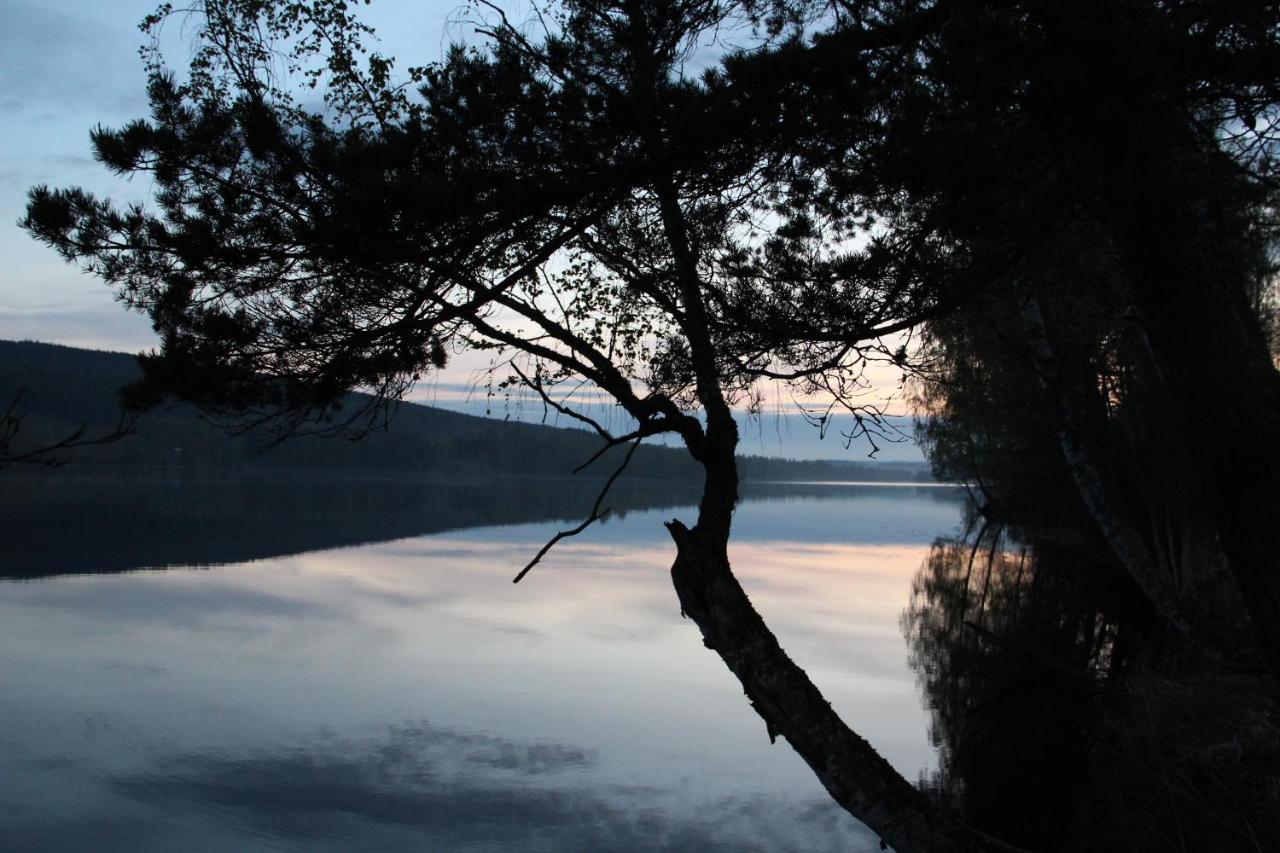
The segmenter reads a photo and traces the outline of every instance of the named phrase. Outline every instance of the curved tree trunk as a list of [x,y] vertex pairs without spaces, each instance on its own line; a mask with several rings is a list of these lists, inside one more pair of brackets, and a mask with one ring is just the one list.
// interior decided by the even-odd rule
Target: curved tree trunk
[[899,853],[961,853],[1012,849],[979,835],[916,789],[842,721],[804,672],[783,650],[730,570],[727,551],[733,513],[738,499],[737,426],[721,388],[719,370],[709,329],[696,261],[690,247],[686,220],[672,179],[666,178],[655,187],[685,309],[682,326],[687,337],[697,396],[707,417],[704,431],[684,437],[691,453],[702,465],[706,476],[696,525],[691,529],[675,519],[667,524],[678,550],[671,574],[683,615],[696,622],[706,646],[717,653],[741,683],[750,702],[764,720],[771,740],[782,734],[812,768],[834,800],[878,834]]
[[691,529],[676,519],[666,524],[678,550],[671,572],[682,613],[698,626],[706,646],[717,653],[740,682],[752,706],[763,719],[771,741],[781,734],[811,767],[833,799],[901,853],[989,851],[1014,849],[970,829],[952,812],[936,804],[898,773],[871,745],[847,726],[804,672],[784,651],[731,571],[727,555],[730,521],[737,483],[735,463],[732,457],[705,460],[706,484],[698,523]]
[[763,719],[771,741],[781,734],[810,766],[833,798],[900,853],[1007,850],[1011,848],[981,837],[915,788],[840,719],[803,670],[786,654],[750,602],[730,570],[722,549],[707,532],[672,521],[667,524],[678,549],[671,573],[683,613],[698,625],[706,646],[717,653],[740,682],[753,708]]

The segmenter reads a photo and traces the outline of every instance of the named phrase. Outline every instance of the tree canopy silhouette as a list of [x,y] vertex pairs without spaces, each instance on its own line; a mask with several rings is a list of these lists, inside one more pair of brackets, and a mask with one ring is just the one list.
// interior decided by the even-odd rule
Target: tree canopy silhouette
[[[157,185],[155,208],[118,210],[80,190],[33,189],[26,227],[115,286],[123,301],[150,314],[164,346],[144,361],[150,388],[214,406],[253,410],[291,430],[358,387],[390,400],[462,346],[494,349],[508,380],[525,384],[550,407],[595,426],[608,447],[675,432],[706,473],[696,525],[669,524],[679,554],[672,573],[682,609],[736,674],[771,733],[785,735],[839,800],[901,850],[984,847],[958,820],[921,796],[839,718],[766,628],[729,569],[726,549],[738,487],[732,403],[752,401],[762,378],[833,393],[853,413],[856,432],[870,430],[879,414],[853,399],[869,357],[902,358],[876,339],[914,324],[936,303],[935,268],[951,262],[953,246],[881,229],[861,203],[779,142],[790,134],[774,101],[749,97],[760,87],[785,96],[773,71],[740,63],[743,87],[724,69],[691,78],[684,64],[734,9],[713,0],[569,2],[549,13],[535,38],[493,13],[484,50],[453,49],[442,63],[408,73],[418,95],[393,83],[388,59],[359,59],[361,29],[340,4],[211,0],[198,5],[198,47],[189,73],[180,80],[153,56],[150,120],[93,133],[97,156],[116,172],[151,174]],[[574,405],[584,382],[603,392],[629,415],[635,427],[618,435]],[[306,107],[285,80],[290,71],[324,88],[325,106]],[[865,32],[869,50],[903,38],[889,23]],[[899,60],[868,52],[867,75],[889,74]],[[792,63],[801,44],[792,40],[777,57]]]

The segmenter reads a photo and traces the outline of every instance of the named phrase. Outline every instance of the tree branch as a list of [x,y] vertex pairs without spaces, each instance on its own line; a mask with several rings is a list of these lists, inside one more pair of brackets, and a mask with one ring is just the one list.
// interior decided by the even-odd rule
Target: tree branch
[[559,532],[541,548],[531,561],[513,578],[513,583],[519,583],[532,568],[561,540],[578,535],[596,521],[608,514],[609,510],[601,510],[601,505],[615,482],[624,471],[641,442],[642,437],[637,437],[628,450],[622,462],[605,483],[586,519],[576,527]]

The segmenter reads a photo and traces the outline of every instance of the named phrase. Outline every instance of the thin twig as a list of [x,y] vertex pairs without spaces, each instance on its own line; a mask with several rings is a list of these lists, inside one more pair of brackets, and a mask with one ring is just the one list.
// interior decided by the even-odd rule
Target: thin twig
[[25,391],[19,388],[0,417],[0,469],[13,464],[30,464],[48,467],[61,467],[66,461],[55,457],[56,453],[81,447],[113,443],[132,434],[138,415],[123,415],[113,430],[101,435],[87,438],[88,424],[82,423],[58,441],[20,453],[10,452],[14,439],[21,430],[24,415],[20,410],[20,403]]
[[594,430],[607,442],[620,443],[615,437],[596,420],[553,399],[546,391],[542,383],[540,374],[535,378],[531,378],[523,372],[515,362],[511,361],[509,365],[525,385],[539,395],[543,404],[570,418],[574,419],[589,426]]
[[576,475],[590,466],[612,448],[630,441],[638,441],[650,434],[642,428],[622,436],[606,440],[604,444],[584,462],[575,468],[572,473]]
[[642,437],[637,437],[619,466],[608,479],[601,490],[589,515],[584,521],[572,529],[561,531],[545,544],[533,558],[513,579],[512,583],[518,583],[560,540],[580,534],[596,521],[608,514],[609,510],[601,511],[601,506],[612,486],[625,469],[642,440]]

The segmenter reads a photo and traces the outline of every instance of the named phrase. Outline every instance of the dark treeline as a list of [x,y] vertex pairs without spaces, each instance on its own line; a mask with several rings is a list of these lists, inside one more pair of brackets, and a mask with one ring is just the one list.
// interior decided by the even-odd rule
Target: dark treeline
[[[385,428],[376,428],[354,441],[338,435],[301,435],[273,445],[273,434],[250,431],[243,435],[228,435],[226,424],[207,421],[191,406],[173,405],[150,410],[133,425],[133,434],[120,441],[78,448],[51,456],[98,470],[108,465],[114,476],[186,474],[219,475],[309,472],[344,477],[564,476],[571,473],[600,449],[600,440],[590,432],[494,418],[484,418],[417,404],[401,404]],[[110,432],[122,419],[118,391],[142,377],[134,357],[33,342],[0,341],[0,399],[11,400],[20,390],[21,430],[14,439],[15,451],[52,444],[86,424],[88,436]],[[917,481],[930,479],[926,467],[917,464],[805,461],[746,456],[741,463],[747,481],[843,480],[848,481]],[[642,445],[629,465],[628,478],[693,481],[699,478],[699,466],[681,449]],[[619,464],[623,450],[616,447],[578,476],[594,479],[606,476]]]
[[[920,436],[937,475],[975,484],[976,512],[985,525],[1011,528],[1024,538],[1048,536],[1099,537],[1126,582],[1135,584],[1156,611],[1180,634],[1229,658],[1258,654],[1257,642],[1248,635],[1250,620],[1219,540],[1214,502],[1205,480],[1212,475],[1176,428],[1173,401],[1140,330],[1125,314],[1129,293],[1122,272],[1114,268],[1104,246],[1076,237],[1039,270],[1041,292],[1033,298],[1015,283],[991,288],[965,310],[931,325],[928,353],[935,372],[920,388],[919,403],[929,417],[921,422]],[[1273,309],[1267,280],[1246,280],[1259,324],[1271,325]],[[1065,277],[1077,282],[1073,293],[1053,289]]]

